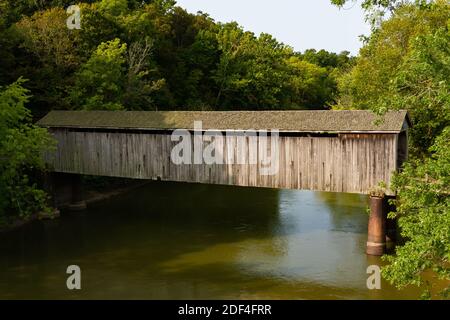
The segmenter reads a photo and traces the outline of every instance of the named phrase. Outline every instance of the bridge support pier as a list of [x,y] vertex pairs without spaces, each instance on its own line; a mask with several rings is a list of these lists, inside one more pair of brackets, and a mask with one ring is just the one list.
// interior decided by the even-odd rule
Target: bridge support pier
[[368,255],[379,256],[383,255],[386,250],[386,230],[387,208],[386,203],[384,197],[374,196],[370,196],[370,213],[368,227],[368,239],[367,243],[366,252]]
[[66,207],[70,210],[77,211],[86,209],[86,203],[84,199],[84,194],[80,175],[63,173],[59,173],[53,172],[54,173],[47,174],[45,184],[47,191],[51,196],[51,205],[56,208]]
[[87,207],[84,195],[84,191],[82,185],[82,180],[80,175],[71,175],[71,202],[68,207],[69,210],[74,211],[78,211],[85,210]]

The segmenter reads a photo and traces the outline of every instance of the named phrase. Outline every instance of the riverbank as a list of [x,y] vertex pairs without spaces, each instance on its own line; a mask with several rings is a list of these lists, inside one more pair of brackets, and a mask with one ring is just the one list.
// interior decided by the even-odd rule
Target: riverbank
[[110,189],[102,190],[98,190],[94,189],[86,191],[86,196],[85,201],[87,205],[103,201],[126,193],[143,186],[149,183],[149,181],[132,181],[129,185],[121,186],[116,186]]
[[[85,185],[86,189],[84,200],[87,206],[96,203],[124,194],[149,183],[148,181],[125,180],[115,179],[109,183],[105,183],[103,180],[100,184],[92,184],[90,181]],[[69,205],[63,205],[59,208],[54,208],[49,212],[39,212],[25,217],[15,218],[3,225],[0,225],[0,233],[6,232],[20,228],[32,222],[39,220],[51,220],[59,218],[61,215],[61,210],[69,210]]]

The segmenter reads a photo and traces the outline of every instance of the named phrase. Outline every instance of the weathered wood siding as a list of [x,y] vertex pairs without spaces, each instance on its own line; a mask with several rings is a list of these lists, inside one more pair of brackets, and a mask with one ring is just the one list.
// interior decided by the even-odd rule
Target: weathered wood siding
[[[367,193],[382,180],[389,186],[392,173],[397,169],[397,148],[398,138],[396,134],[341,134],[337,136],[316,136],[312,137],[298,136],[278,136],[280,160],[278,174],[271,176],[262,176],[258,165],[241,164],[221,165],[174,165],[170,158],[172,148],[179,142],[172,142],[170,134],[153,134],[149,132],[86,132],[67,129],[51,129],[58,142],[57,154],[49,155],[47,160],[55,172],[146,179],[246,186],[356,193]],[[222,150],[226,159],[231,147],[235,148],[236,144],[230,145],[226,139]],[[248,158],[252,138],[247,137],[243,147]],[[233,152],[235,158],[238,152]]]

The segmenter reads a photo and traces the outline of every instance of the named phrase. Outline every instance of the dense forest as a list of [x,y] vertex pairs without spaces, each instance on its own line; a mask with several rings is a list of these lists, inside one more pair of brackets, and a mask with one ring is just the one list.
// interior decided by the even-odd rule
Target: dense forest
[[[432,270],[439,278],[450,279],[450,235],[450,6],[446,0],[427,1],[365,0],[361,3],[372,26],[372,32],[357,57],[351,57],[348,52],[334,53],[312,50],[297,52],[267,34],[256,35],[240,27],[238,23],[218,23],[204,13],[190,14],[170,0],[118,0],[78,1],[82,16],[80,29],[68,29],[66,8],[72,1],[0,0],[0,220],[4,222],[11,216],[26,216],[35,211],[46,209],[46,196],[36,183],[36,169],[43,169],[42,153],[54,145],[45,130],[35,127],[32,122],[50,110],[239,110],[288,109],[368,109],[380,114],[393,109],[408,109],[414,123],[410,135],[410,159],[393,181],[397,193],[396,212],[391,213],[391,218],[397,218],[406,244],[397,248],[397,254],[385,257],[390,263],[383,271],[385,277],[400,287],[412,284],[421,285],[423,271]],[[330,0],[334,5],[343,6],[350,0]]]
[[161,110],[166,109],[201,110],[284,109],[320,109],[333,103],[337,89],[337,76],[349,67],[353,60],[346,51],[338,54],[323,51],[309,50],[302,54],[279,42],[268,34],[256,35],[243,29],[236,23],[218,24],[205,13],[190,14],[175,5],[175,1],[105,0],[101,1],[81,1],[80,7],[82,15],[81,28],[69,30],[66,25],[68,15],[63,7],[72,1],[1,1],[4,12],[0,27],[2,31],[0,42],[2,66],[0,84],[9,84],[21,77],[29,80],[25,85],[33,95],[28,106],[37,117],[51,109]]

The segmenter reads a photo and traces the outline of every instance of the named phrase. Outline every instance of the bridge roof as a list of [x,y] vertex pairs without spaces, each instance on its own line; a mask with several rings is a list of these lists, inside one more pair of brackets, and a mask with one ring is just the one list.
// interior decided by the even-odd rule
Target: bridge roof
[[229,130],[264,130],[277,129],[282,132],[331,132],[340,133],[349,132],[396,133],[401,131],[411,124],[406,111],[391,111],[380,117],[369,111],[360,110],[320,111],[158,111],[52,111],[40,120],[37,124],[44,127],[63,128],[96,129],[147,130],[155,130],[194,129],[194,121],[202,121],[202,129],[207,130],[213,129],[222,131]]

